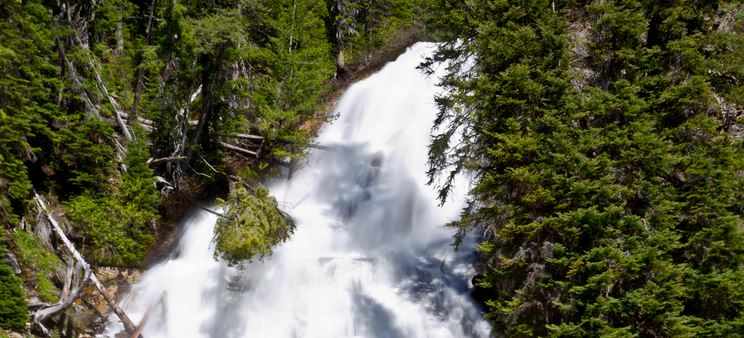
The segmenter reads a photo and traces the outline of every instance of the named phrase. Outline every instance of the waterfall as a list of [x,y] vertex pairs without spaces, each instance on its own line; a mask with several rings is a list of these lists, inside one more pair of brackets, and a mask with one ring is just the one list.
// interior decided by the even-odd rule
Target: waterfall
[[[320,337],[489,337],[491,327],[482,319],[481,310],[468,296],[469,279],[474,273],[472,243],[457,251],[452,248],[452,230],[442,226],[456,218],[463,205],[466,181],[461,178],[453,198],[439,208],[434,188],[427,186],[426,169],[427,149],[436,108],[433,98],[438,89],[436,74],[428,78],[415,68],[436,46],[419,42],[375,74],[351,86],[342,97],[334,111],[338,117],[321,129],[316,142],[322,146],[312,150],[289,181],[278,181],[271,184],[271,191],[286,211],[296,219],[297,229],[291,239],[276,248],[271,257],[249,263],[242,269],[232,268],[214,260],[211,241],[216,216],[203,212],[196,213],[184,225],[178,248],[171,258],[151,268],[123,299],[120,306],[138,323],[148,311],[143,337]],[[122,328],[113,317],[103,335],[112,336]]]

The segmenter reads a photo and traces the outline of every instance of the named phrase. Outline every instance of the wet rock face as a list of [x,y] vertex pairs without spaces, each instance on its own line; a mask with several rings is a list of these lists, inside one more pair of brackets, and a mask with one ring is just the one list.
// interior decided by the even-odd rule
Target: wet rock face
[[[69,318],[74,329],[74,336],[79,337],[94,337],[97,330],[103,326],[106,321],[107,317],[111,315],[111,310],[104,298],[93,285],[89,285],[84,291],[79,301],[73,306],[74,311]],[[142,273],[140,270],[114,267],[99,267],[94,269],[94,273],[109,294],[118,301],[129,287],[141,279]]]
[[[142,273],[139,269],[134,269],[111,267],[100,267],[94,269],[94,273],[109,294],[118,301],[126,290],[133,284],[139,281],[142,277]],[[103,317],[110,315],[111,310],[103,297],[93,286],[88,288],[83,296],[84,302],[88,304],[92,307]]]

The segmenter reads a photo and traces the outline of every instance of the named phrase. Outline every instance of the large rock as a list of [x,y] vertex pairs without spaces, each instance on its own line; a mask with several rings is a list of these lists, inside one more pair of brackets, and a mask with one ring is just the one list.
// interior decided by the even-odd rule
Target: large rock
[[103,283],[111,281],[120,277],[120,270],[114,267],[100,267],[95,269],[95,273],[97,278]]

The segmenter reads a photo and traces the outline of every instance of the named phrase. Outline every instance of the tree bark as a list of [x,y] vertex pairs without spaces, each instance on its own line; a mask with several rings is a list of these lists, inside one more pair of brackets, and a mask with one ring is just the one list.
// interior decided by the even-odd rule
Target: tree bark
[[209,55],[203,54],[200,57],[200,63],[202,66],[202,95],[203,97],[201,114],[193,136],[191,142],[189,151],[187,156],[190,160],[193,156],[193,152],[196,146],[200,142],[202,134],[208,121],[213,109],[213,86],[215,78],[219,76],[220,69],[225,50],[227,46],[221,43],[217,48],[216,56],[212,59]]
[[[144,125],[153,126],[153,121],[140,117],[136,117],[137,121],[141,124],[139,125]],[[130,119],[131,121],[132,117],[132,114],[130,114],[122,112],[121,115],[123,119],[127,119],[127,122],[131,125]]]
[[[203,95],[201,113],[189,147],[188,156],[189,162],[192,157],[194,149],[199,142],[203,130],[208,118],[212,105],[212,72],[207,69],[203,69],[201,74]],[[209,62],[209,57],[206,55],[201,55],[201,66],[206,68]]]

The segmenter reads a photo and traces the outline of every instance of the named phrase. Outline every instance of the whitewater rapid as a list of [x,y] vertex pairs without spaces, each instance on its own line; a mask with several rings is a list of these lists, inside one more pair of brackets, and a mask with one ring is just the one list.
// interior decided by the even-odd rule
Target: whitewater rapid
[[[490,328],[482,318],[480,309],[467,295],[472,275],[472,246],[456,251],[450,246],[453,232],[442,225],[456,218],[463,205],[465,182],[461,181],[452,199],[440,208],[432,187],[426,185],[426,160],[431,128],[436,111],[435,100],[437,74],[426,78],[416,67],[435,47],[432,43],[418,43],[375,74],[351,86],[342,97],[334,110],[338,117],[321,129],[316,141],[321,147],[311,150],[291,179],[272,183],[271,192],[296,222],[298,228],[290,240],[276,248],[272,256],[249,264],[241,271],[214,260],[211,242],[216,216],[205,212],[197,212],[183,224],[183,236],[171,258],[150,268],[119,304],[137,324],[149,312],[143,335],[147,338],[222,337],[489,337]],[[113,336],[123,328],[113,316],[102,336]]]

